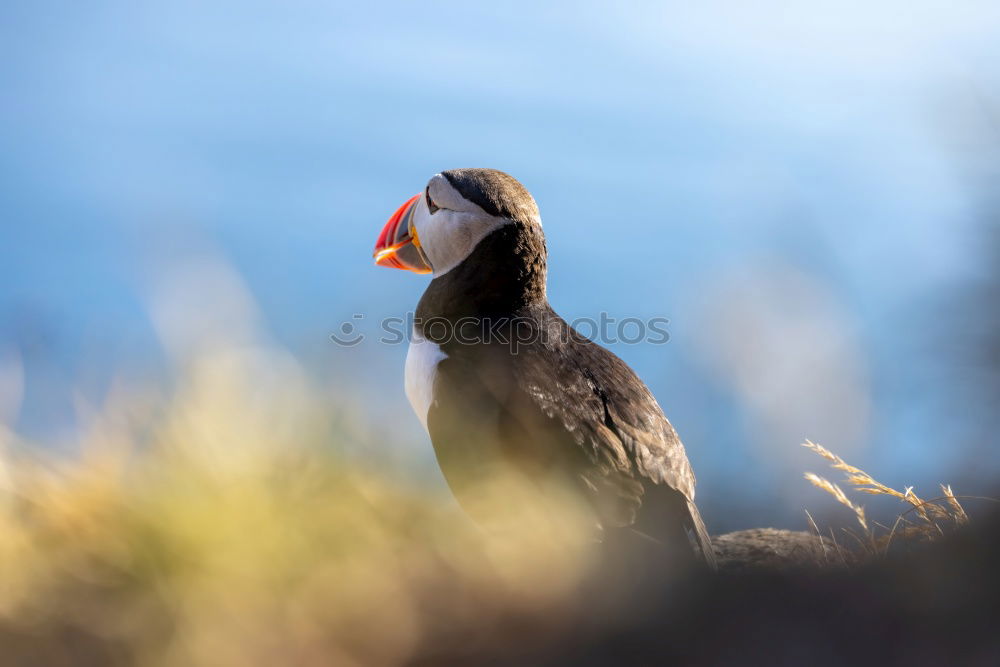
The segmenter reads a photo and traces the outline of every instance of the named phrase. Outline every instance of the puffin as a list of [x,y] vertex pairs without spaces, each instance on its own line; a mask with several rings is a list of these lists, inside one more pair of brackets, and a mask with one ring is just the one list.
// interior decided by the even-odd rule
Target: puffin
[[512,176],[495,169],[465,168],[440,172],[389,217],[377,239],[373,254],[376,265],[427,274],[432,277],[416,308],[405,365],[405,394],[429,435],[443,476],[460,506],[476,521],[489,478],[500,469],[547,489],[556,481],[579,501],[601,542],[624,534],[715,570],[715,559],[709,534],[694,501],[696,480],[680,438],[648,388],[628,365],[608,350],[577,332],[551,308],[546,295],[547,251],[539,210],[530,192]]

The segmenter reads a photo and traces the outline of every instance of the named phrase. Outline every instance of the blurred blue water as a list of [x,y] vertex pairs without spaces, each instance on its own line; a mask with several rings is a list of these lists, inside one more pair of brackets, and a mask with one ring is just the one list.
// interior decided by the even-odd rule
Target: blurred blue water
[[[614,347],[650,384],[687,442],[708,504],[722,521],[728,490],[738,483],[746,504],[799,511],[778,487],[799,487],[797,442],[806,436],[854,453],[857,462],[895,471],[895,483],[933,481],[963,465],[960,448],[940,446],[955,418],[942,412],[927,327],[931,297],[969,274],[975,203],[946,140],[950,104],[962,105],[969,85],[996,82],[998,10],[987,2],[950,7],[905,3],[790,6],[709,3],[697,9],[646,2],[614,10],[595,3],[380,3],[207,3],[175,2],[7,3],[0,11],[0,343],[23,351],[28,381],[18,429],[39,436],[73,429],[71,391],[81,385],[98,395],[118,367],[159,367],[162,355],[145,307],[155,267],[210,248],[241,272],[276,338],[379,415],[398,409],[391,436],[426,460],[429,451],[416,419],[407,415],[401,379],[405,347],[333,348],[326,336],[354,313],[365,313],[367,325],[414,307],[425,280],[372,267],[370,249],[384,219],[436,171],[461,166],[490,166],[510,172],[527,185],[539,202],[550,244],[550,300],[564,316],[670,317],[671,345]],[[735,380],[713,363],[712,308],[730,295],[772,304],[791,324],[768,329],[772,350],[802,345],[803,321],[841,330],[817,369],[804,362],[800,375],[839,371],[842,358],[857,368],[833,383],[869,407],[842,417],[858,424],[796,433],[797,423],[774,426],[774,407],[755,405],[754,368]],[[766,279],[758,291],[734,292],[775,267],[813,287],[792,303]],[[805,414],[845,409],[821,376]],[[795,313],[818,300],[821,315]],[[801,392],[776,380],[776,395]]]

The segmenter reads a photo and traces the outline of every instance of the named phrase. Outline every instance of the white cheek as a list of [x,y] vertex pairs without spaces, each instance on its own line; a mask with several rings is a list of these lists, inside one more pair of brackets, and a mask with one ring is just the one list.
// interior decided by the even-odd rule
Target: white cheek
[[418,217],[415,222],[422,247],[433,269],[433,276],[438,277],[446,273],[459,264],[472,253],[476,246],[486,235],[507,222],[505,219],[488,216],[484,213],[479,214],[443,209],[432,215],[423,207],[418,213]]
[[405,367],[405,391],[411,406],[426,430],[428,413],[433,401],[433,387],[438,363],[446,357],[438,345],[421,337],[415,330],[408,349]]
[[471,252],[470,241],[467,226],[462,224],[458,213],[450,210],[441,210],[436,213],[425,218],[424,229],[419,229],[424,250],[432,266],[435,276],[440,276],[456,266]]

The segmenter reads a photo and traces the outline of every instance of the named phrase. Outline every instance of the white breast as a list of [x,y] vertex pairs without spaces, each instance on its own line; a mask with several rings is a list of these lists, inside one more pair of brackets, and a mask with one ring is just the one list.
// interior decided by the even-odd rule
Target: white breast
[[405,392],[414,411],[426,430],[428,413],[433,401],[433,386],[438,363],[447,356],[443,353],[438,345],[425,339],[414,330],[408,350],[405,366]]

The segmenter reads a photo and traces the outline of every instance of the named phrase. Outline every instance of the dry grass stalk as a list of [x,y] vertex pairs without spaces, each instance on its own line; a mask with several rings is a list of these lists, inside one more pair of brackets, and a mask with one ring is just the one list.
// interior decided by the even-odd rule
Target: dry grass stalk
[[941,484],[940,487],[944,496],[952,510],[957,522],[964,524],[968,522],[968,516],[951,489],[950,485]]
[[828,480],[813,473],[806,472],[804,476],[811,483],[815,486],[824,490],[833,495],[838,502],[854,511],[857,519],[865,531],[869,530],[863,507],[852,502],[838,485]]
[[824,562],[829,564],[829,555],[825,540],[820,532],[818,526],[807,509],[805,512],[811,529],[814,533],[819,541],[822,550]]
[[[911,486],[899,491],[875,479],[868,473],[850,464],[824,447],[808,440],[802,445],[830,462],[832,468],[845,472],[845,481],[858,492],[873,495],[889,496],[908,504],[910,508],[898,516],[890,530],[875,521],[874,528],[869,525],[863,506],[852,501],[840,486],[816,474],[808,472],[803,475],[810,483],[832,495],[838,502],[852,510],[862,529],[861,536],[845,528],[845,533],[855,539],[866,553],[884,556],[895,538],[930,540],[944,534],[943,525],[957,526],[968,522],[968,516],[949,485],[941,485],[943,496],[925,501],[915,493]],[[916,520],[907,519],[907,514],[915,514]],[[808,520],[815,526],[811,516]]]

